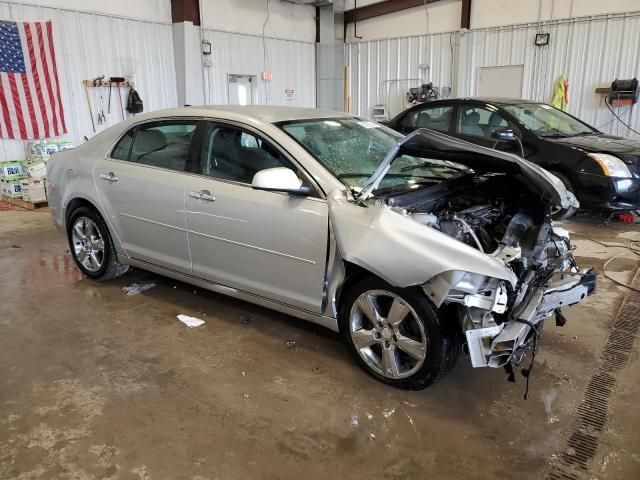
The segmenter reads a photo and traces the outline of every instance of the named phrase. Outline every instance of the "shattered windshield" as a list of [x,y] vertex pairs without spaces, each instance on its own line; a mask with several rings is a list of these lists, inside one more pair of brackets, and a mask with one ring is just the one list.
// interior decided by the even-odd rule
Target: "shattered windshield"
[[[345,185],[356,191],[361,190],[388,153],[403,136],[396,132],[376,123],[356,118],[335,118],[285,122],[281,123],[280,127],[301,145]],[[450,179],[468,172],[468,167],[451,162],[403,155],[395,160],[388,172],[382,180],[377,191],[396,191],[416,188],[423,184],[430,184]]]
[[517,118],[523,125],[536,134],[543,137],[567,137],[583,135],[595,133],[595,129],[563,112],[547,104],[527,104],[504,105],[503,108]]

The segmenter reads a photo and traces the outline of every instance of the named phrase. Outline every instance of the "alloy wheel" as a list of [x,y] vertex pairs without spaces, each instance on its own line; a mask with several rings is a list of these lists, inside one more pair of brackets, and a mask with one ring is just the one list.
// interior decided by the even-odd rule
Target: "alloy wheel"
[[78,217],[75,221],[72,228],[72,239],[75,257],[82,266],[88,271],[94,273],[99,271],[103,264],[105,257],[105,245],[104,240],[97,226],[94,221],[86,217]]
[[399,379],[409,377],[421,368],[426,358],[427,344],[424,327],[413,308],[397,294],[386,290],[370,290],[361,294],[353,304],[350,312],[349,323],[351,339],[359,355],[372,370],[390,379]]

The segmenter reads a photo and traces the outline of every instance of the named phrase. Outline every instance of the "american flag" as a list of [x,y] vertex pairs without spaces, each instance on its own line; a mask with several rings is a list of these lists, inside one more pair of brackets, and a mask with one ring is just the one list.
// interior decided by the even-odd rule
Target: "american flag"
[[17,139],[33,139],[57,136],[67,132],[61,99],[53,41],[52,22],[31,22],[21,23],[0,21],[0,138]]

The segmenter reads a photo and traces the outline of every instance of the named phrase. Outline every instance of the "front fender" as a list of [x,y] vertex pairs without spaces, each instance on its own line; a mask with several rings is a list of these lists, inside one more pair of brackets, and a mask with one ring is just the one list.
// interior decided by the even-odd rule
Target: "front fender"
[[421,285],[437,275],[450,271],[461,271],[499,279],[509,282],[513,286],[516,281],[516,276],[502,261],[485,254],[430,227],[417,222],[410,217],[397,212],[382,204],[365,207],[348,201],[340,191],[334,191],[328,198],[330,218],[341,257],[375,274],[393,286],[402,287]]

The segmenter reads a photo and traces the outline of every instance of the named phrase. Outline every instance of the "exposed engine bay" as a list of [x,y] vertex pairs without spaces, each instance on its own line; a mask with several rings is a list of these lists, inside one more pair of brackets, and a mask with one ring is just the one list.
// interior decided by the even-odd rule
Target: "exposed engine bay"
[[510,370],[520,363],[527,348],[535,345],[544,320],[555,313],[557,325],[563,325],[565,321],[560,308],[577,303],[595,291],[595,275],[589,270],[579,271],[572,253],[572,248],[567,231],[552,224],[550,207],[516,178],[506,174],[476,174],[472,173],[413,192],[385,198],[386,204],[394,210],[501,261],[513,274],[513,282],[503,281],[465,272],[446,272],[428,281],[422,288],[437,306],[455,316],[466,337],[467,345],[473,367],[504,367]]

